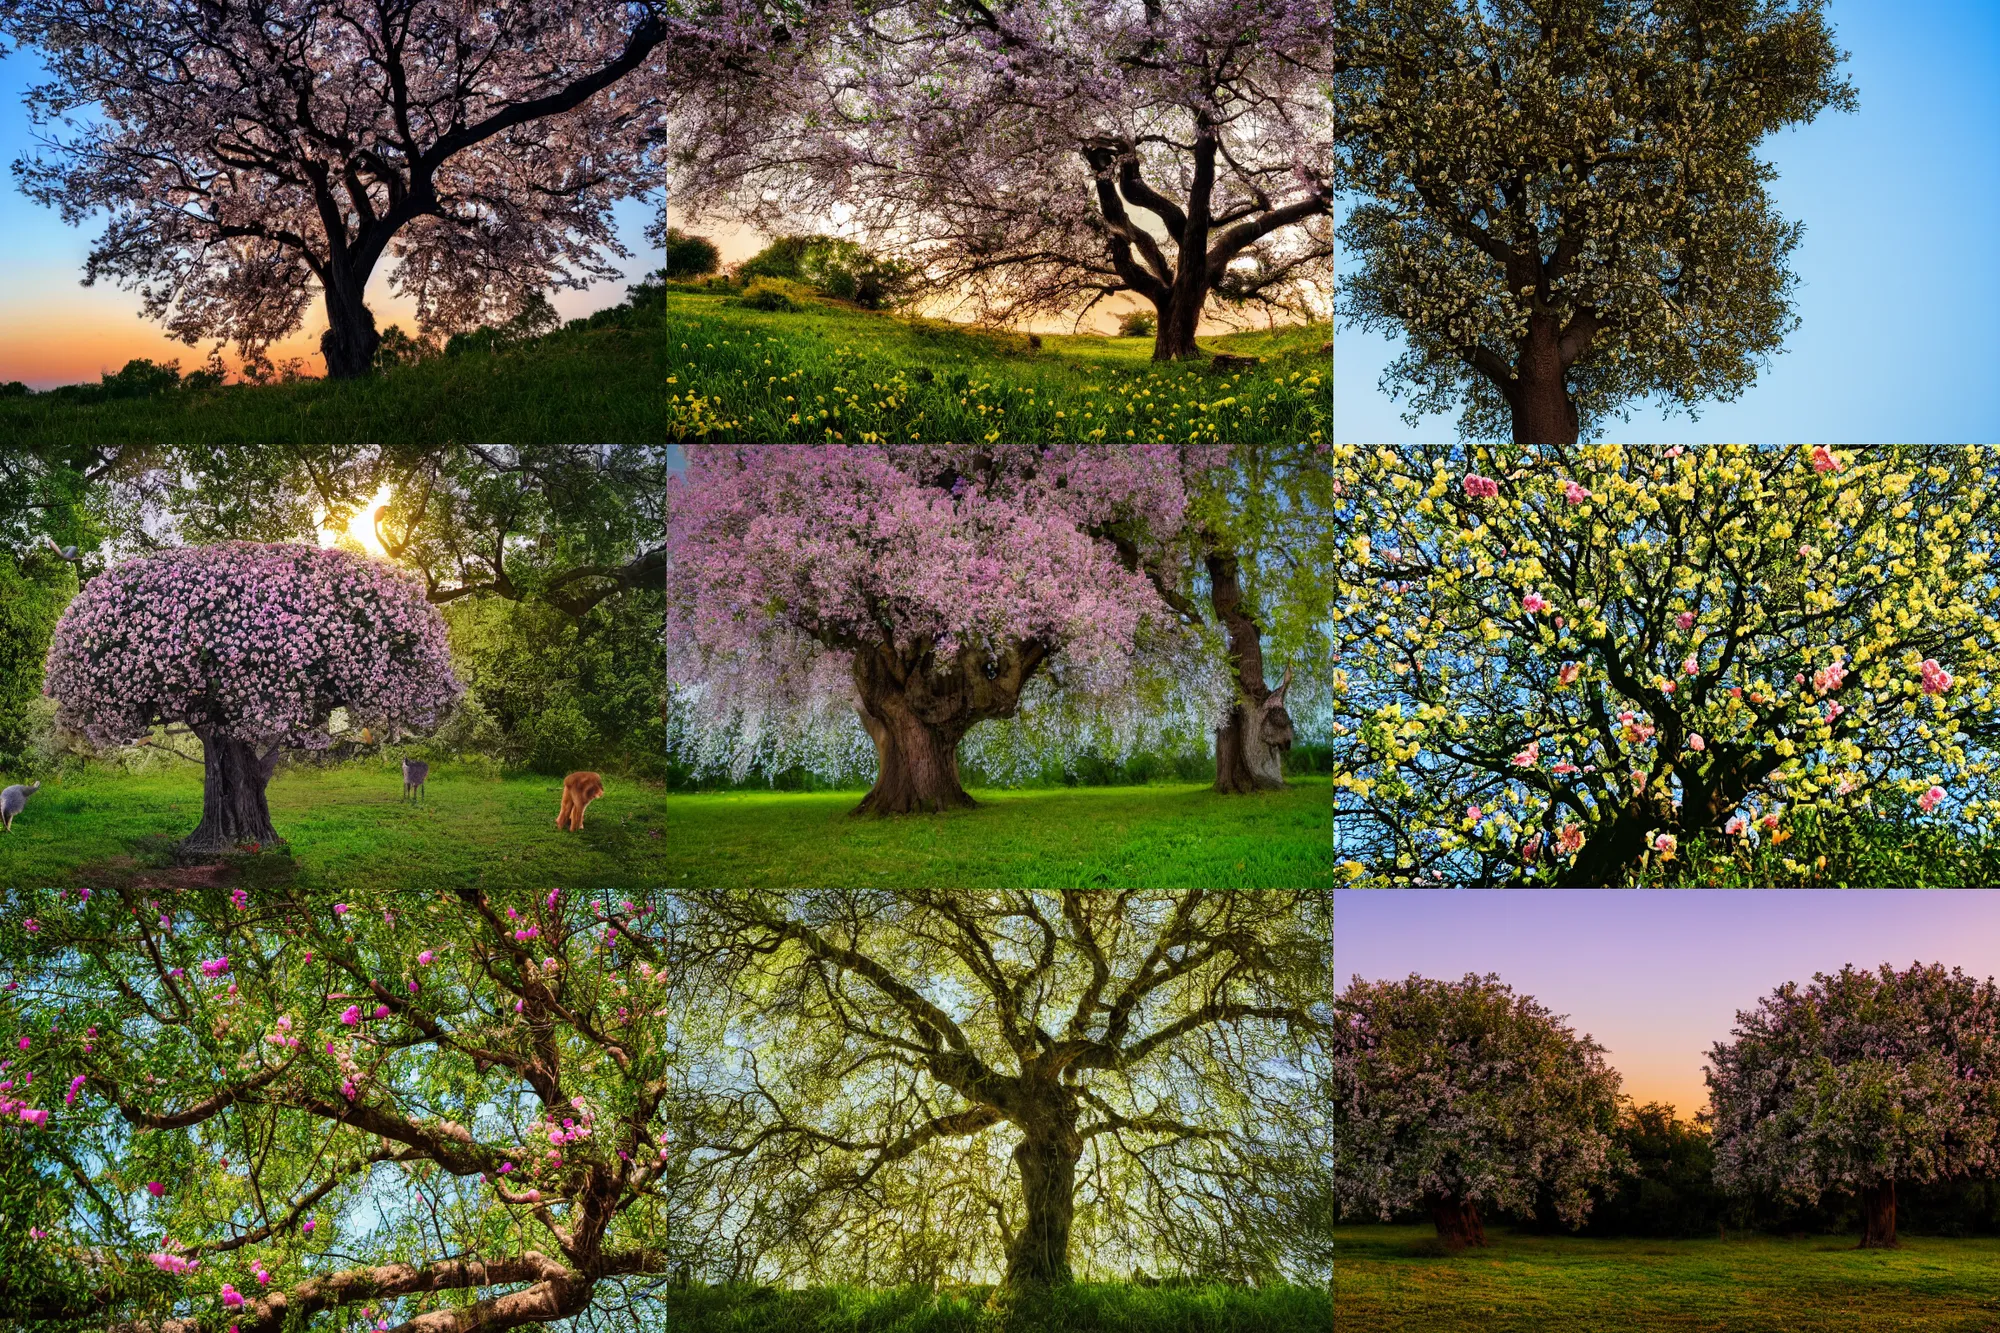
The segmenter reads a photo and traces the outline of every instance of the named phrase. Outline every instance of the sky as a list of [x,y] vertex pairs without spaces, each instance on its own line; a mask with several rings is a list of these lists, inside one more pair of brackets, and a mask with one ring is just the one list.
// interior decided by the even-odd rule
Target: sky
[[[1830,0],[1828,12],[1861,105],[1854,114],[1832,112],[1769,139],[1763,155],[1781,171],[1771,190],[1779,212],[1807,227],[1793,262],[1800,325],[1750,390],[1735,402],[1708,404],[1697,421],[1643,404],[1628,422],[1610,421],[1601,438],[1630,442],[2000,442],[2000,377],[1993,373],[1994,347],[2000,344],[2000,255],[1994,219],[2000,212],[2000,5],[1991,0]],[[1402,344],[1335,326],[1335,436],[1340,442],[1389,443],[1457,438],[1455,416],[1429,416],[1412,428],[1377,381]],[[1343,273],[1350,257],[1340,251],[1335,270]]]
[[1686,1119],[1708,1104],[1702,1069],[1710,1046],[1730,1039],[1736,1016],[1788,979],[1803,983],[1843,965],[1943,963],[1983,978],[2000,972],[2000,890],[1503,890],[1360,890],[1335,893],[1335,987],[1418,974],[1442,980],[1493,972],[1608,1048],[1607,1061],[1623,1075],[1625,1092],[1638,1102],[1667,1101]]

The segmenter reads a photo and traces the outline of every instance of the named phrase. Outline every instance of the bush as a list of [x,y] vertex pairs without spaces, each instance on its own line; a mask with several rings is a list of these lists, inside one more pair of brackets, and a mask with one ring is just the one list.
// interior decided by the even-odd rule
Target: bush
[[599,763],[604,752],[604,739],[574,700],[563,700],[528,717],[522,724],[518,738],[526,765],[531,771],[558,776]]
[[1156,331],[1156,316],[1152,312],[1140,310],[1126,312],[1120,319],[1119,332],[1120,336],[1138,338],[1152,338]]
[[760,279],[751,283],[742,296],[734,304],[765,312],[792,312],[801,308],[799,302],[780,285],[778,280]]
[[413,336],[407,333],[397,324],[391,324],[381,335],[373,360],[373,367],[377,372],[400,366],[417,364],[434,358],[441,354],[441,350],[434,341],[423,335]]
[[535,291],[525,295],[518,311],[505,321],[453,335],[445,344],[444,353],[449,356],[480,354],[511,348],[554,331],[562,324],[552,304],[543,292]]
[[704,237],[685,233],[676,228],[669,228],[665,250],[665,277],[670,280],[704,277],[716,273],[720,265],[720,252],[713,242]]
[[803,284],[819,294],[877,310],[897,303],[914,284],[914,270],[899,262],[880,259],[853,241],[821,235],[781,237],[735,270],[738,279],[779,278]]
[[1753,828],[1745,835],[1703,834],[1683,842],[1672,862],[1648,862],[1634,882],[1646,886],[1701,887],[1809,887],[1813,886],[1986,887],[2000,883],[2000,835],[1924,815],[1910,794],[1889,789],[1875,798],[1871,809],[1847,813],[1803,809],[1787,815],[1781,829],[1769,834]]
[[0,766],[12,767],[29,757],[31,736],[30,709],[40,697],[44,661],[56,623],[74,591],[74,580],[67,566],[34,557],[22,561],[0,551]]

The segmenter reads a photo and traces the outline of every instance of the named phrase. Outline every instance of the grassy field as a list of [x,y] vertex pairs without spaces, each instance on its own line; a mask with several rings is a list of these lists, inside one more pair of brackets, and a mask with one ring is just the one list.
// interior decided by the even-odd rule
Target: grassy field
[[828,886],[1093,887],[1296,887],[1332,884],[1330,779],[1304,775],[1286,792],[1224,797],[1199,784],[1009,790],[972,789],[977,809],[883,820],[848,818],[863,792],[738,792],[669,796],[668,883],[780,888]]
[[1489,1247],[1440,1256],[1430,1226],[1367,1226],[1337,1231],[1335,1297],[1340,1333],[1510,1333],[1623,1333],[1627,1330],[1680,1330],[1722,1333],[1804,1333],[1808,1330],[1896,1330],[1900,1333],[1993,1333],[2000,1328],[2000,1240],[1904,1236],[1898,1251],[1859,1251],[1853,1238],[1748,1236],[1729,1240],[1607,1240],[1525,1235],[1489,1226]]
[[1285,440],[1330,438],[1331,388],[1327,325],[1204,338],[1207,349],[1264,358],[1253,371],[1219,375],[1200,364],[1152,365],[1149,340],[1046,335],[1037,351],[1022,337],[813,301],[790,313],[748,310],[722,295],[656,288],[646,309],[614,312],[597,327],[567,328],[507,349],[431,359],[354,382],[314,380],[167,391],[92,403],[46,394],[0,399],[0,448],[20,442],[217,442],[442,443],[953,440]]
[[933,1293],[929,1288],[870,1289],[843,1287],[788,1291],[752,1287],[667,1289],[662,1292],[666,1327],[677,1333],[1326,1333],[1334,1321],[1329,1293],[1304,1287],[1247,1288],[1216,1285],[1164,1287],[1080,1283],[1069,1287],[1015,1296],[979,1286]]
[[[262,856],[245,863],[242,873],[252,878],[290,878],[312,886],[428,890],[469,883],[498,888],[620,888],[664,880],[667,816],[663,790],[611,775],[605,796],[590,807],[583,830],[570,834],[555,828],[561,779],[533,775],[497,777],[444,764],[433,766],[423,806],[402,804],[400,774],[391,766],[355,765],[281,771],[267,789],[274,827],[289,843],[290,856]],[[202,774],[191,765],[184,771],[130,775],[104,773],[45,785],[0,845],[0,884],[104,886],[121,882],[176,882],[170,847],[200,822]]]
[[[280,771],[268,790],[274,825],[289,844],[289,856],[258,858],[239,872],[323,886],[429,890],[468,882],[501,888],[721,885],[769,888],[938,885],[973,887],[1121,886],[1288,887],[1331,883],[1327,779],[1303,776],[1288,793],[1223,798],[1198,785],[973,792],[981,808],[940,815],[864,821],[846,817],[862,792],[675,794],[613,775],[579,835],[555,829],[560,779],[436,765],[422,806],[404,805],[396,769],[361,763]],[[91,885],[174,878],[171,847],[200,821],[201,774],[192,764],[183,770],[131,775],[103,772],[46,784],[0,846],[0,884]]]

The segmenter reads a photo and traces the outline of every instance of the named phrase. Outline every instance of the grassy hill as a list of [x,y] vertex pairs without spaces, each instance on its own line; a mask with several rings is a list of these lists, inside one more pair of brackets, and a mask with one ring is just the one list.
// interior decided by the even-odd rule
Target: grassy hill
[[1040,338],[874,312],[838,302],[805,298],[790,312],[749,309],[730,294],[652,285],[639,300],[500,350],[478,350],[391,368],[366,381],[187,386],[166,375],[121,373],[95,385],[0,399],[0,445],[34,442],[616,442],[889,440],[1281,440],[1330,438],[1331,388],[1327,325],[1204,338],[1205,349],[1263,358],[1252,370],[1218,375],[1202,364],[1153,365],[1150,340],[1047,335]]

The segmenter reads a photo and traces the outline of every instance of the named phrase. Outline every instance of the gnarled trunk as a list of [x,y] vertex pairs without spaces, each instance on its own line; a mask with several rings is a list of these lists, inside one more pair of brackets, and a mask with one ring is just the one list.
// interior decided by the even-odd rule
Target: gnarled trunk
[[973,724],[985,718],[1014,716],[1022,687],[1048,655],[1049,647],[1033,640],[1014,643],[997,655],[964,645],[952,659],[938,660],[931,641],[921,638],[903,647],[878,643],[855,649],[853,664],[857,711],[878,752],[877,781],[853,814],[889,815],[967,807],[975,804],[960,784],[957,747]]
[[[1208,554],[1205,561],[1211,584],[1211,604],[1227,632],[1231,663],[1239,694],[1225,725],[1216,730],[1216,778],[1213,790],[1230,795],[1284,788],[1282,750],[1290,745],[1290,723],[1287,715],[1281,728],[1266,725],[1272,693],[1265,680],[1260,627],[1245,608],[1238,559],[1233,552],[1221,551]],[[1266,732],[1281,738],[1283,744],[1271,744]]]
[[853,813],[887,815],[970,807],[976,804],[960,784],[956,750],[964,730],[954,726],[932,726],[916,715],[908,700],[892,695],[876,699],[873,714],[867,704],[856,708],[878,751],[878,772],[875,784]]
[[1566,372],[1553,319],[1547,316],[1531,316],[1529,331],[1519,348],[1514,393],[1511,401],[1513,442],[1517,444],[1575,444],[1579,435],[1579,418],[1568,391]]
[[367,376],[373,370],[373,358],[381,340],[372,313],[365,304],[364,293],[366,275],[358,279],[341,278],[325,290],[325,305],[329,324],[320,341],[328,378],[333,379],[355,379]]
[[1152,359],[1157,362],[1197,359],[1206,357],[1196,343],[1196,331],[1208,295],[1205,281],[1184,281],[1177,279],[1165,302],[1155,302],[1157,318]]
[[1029,1134],[1013,1151],[1025,1204],[1025,1221],[1009,1248],[1006,1284],[1010,1286],[1067,1284],[1073,1278],[1067,1255],[1074,1210],[1075,1169],[1083,1146],[1073,1122]]
[[209,856],[234,851],[247,844],[270,846],[283,843],[271,823],[265,790],[278,755],[277,746],[261,757],[251,743],[198,730],[203,743],[205,770],[202,819],[196,830],[178,845],[182,855]]
[[1434,1195],[1426,1199],[1439,1240],[1449,1249],[1456,1251],[1470,1246],[1483,1247],[1486,1241],[1477,1206],[1461,1198]]
[[1897,1248],[1895,1225],[1896,1206],[1894,1180],[1889,1180],[1863,1188],[1860,1196],[1863,1230],[1860,1248]]

